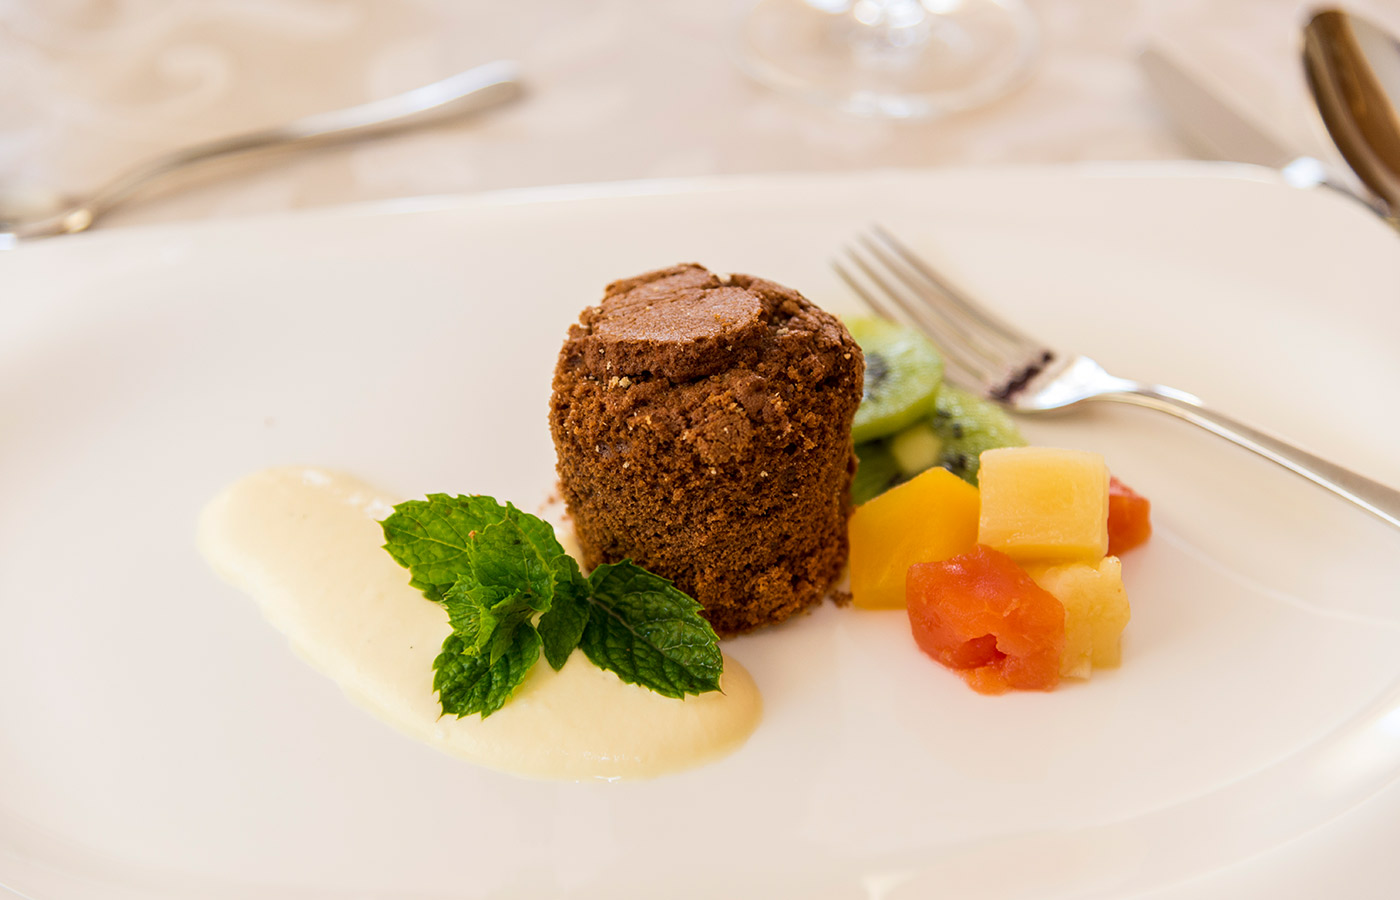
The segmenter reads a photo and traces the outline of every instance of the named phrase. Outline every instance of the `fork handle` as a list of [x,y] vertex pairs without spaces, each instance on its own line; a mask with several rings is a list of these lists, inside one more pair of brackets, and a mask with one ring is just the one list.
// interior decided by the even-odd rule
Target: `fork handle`
[[1400,491],[1305,451],[1280,439],[1205,407],[1197,397],[1172,388],[1124,381],[1119,389],[1096,395],[1093,399],[1121,402],[1154,409],[1174,415],[1256,453],[1294,472],[1353,503],[1393,526],[1400,527]]
[[72,207],[47,218],[18,225],[13,231],[20,239],[81,231],[143,187],[172,173],[214,160],[272,149],[306,149],[345,143],[443,122],[520,96],[519,65],[507,59],[483,64],[436,82],[395,96],[336,111],[314,114],[280,126],[214,140],[177,150],[125,172]]

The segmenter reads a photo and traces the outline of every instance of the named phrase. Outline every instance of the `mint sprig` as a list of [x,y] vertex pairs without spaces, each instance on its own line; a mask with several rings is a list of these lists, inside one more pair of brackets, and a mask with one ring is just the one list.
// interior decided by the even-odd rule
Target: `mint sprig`
[[640,684],[673,699],[719,689],[722,658],[716,636],[708,622],[700,616],[700,604],[674,586],[672,582],[628,561],[601,565],[589,576],[589,618],[581,638],[581,649],[596,666],[616,672],[624,682]]
[[589,660],[623,679],[672,698],[718,690],[722,661],[716,634],[700,613],[702,607],[670,582],[628,561],[600,566],[587,579],[563,549],[548,522],[488,497],[432,494],[424,500],[403,502],[381,523],[390,555],[410,572],[410,584],[446,608],[452,630],[434,664],[434,685],[444,714],[489,716],[503,705],[525,679],[542,652],[551,667],[560,670],[575,648],[582,648]]
[[434,662],[435,673],[433,687],[438,693],[443,713],[460,717],[479,713],[484,718],[501,708],[524,679],[537,660],[540,652],[540,637],[533,629],[518,629],[505,653],[492,662],[487,655],[471,652],[459,635],[452,633],[444,641],[441,652]]
[[385,548],[396,561],[410,570],[412,586],[422,591],[429,599],[440,602],[446,590],[458,580],[467,563],[471,535],[505,519],[507,511],[492,498],[479,495],[454,497],[444,494],[431,494],[421,501],[410,501],[397,505],[394,513],[381,523],[386,539]]
[[543,651],[547,661],[556,671],[560,669],[580,642],[589,618],[589,582],[582,576],[577,563],[572,557],[565,555],[554,560],[556,575],[556,589],[551,608],[540,616],[537,627],[543,643]]
[[491,663],[496,662],[505,652],[517,630],[528,623],[536,612],[528,593],[503,587],[481,585],[468,580],[456,582],[445,594],[443,604],[447,608],[453,632],[462,639],[465,648],[470,652],[487,654]]

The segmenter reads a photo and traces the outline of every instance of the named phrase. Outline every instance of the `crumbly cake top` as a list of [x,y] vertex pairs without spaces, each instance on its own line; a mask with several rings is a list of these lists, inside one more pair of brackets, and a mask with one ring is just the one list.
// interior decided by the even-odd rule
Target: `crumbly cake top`
[[[661,377],[673,382],[692,381],[735,369],[752,369],[778,345],[799,343],[809,350],[818,348],[817,369],[828,369],[832,361],[820,359],[820,348],[845,349],[840,325],[789,288],[751,276],[735,275],[725,280],[697,264],[685,264],[609,284],[602,302],[583,311],[578,324],[571,328],[566,353],[570,367],[599,379]],[[803,373],[821,379],[821,371]]]

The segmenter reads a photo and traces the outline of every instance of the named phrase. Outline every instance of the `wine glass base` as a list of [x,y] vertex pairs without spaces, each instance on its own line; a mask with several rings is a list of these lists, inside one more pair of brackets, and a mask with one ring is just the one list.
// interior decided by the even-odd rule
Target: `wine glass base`
[[933,117],[985,105],[1011,91],[1025,80],[1038,54],[1039,36],[1034,18],[1020,0],[895,0],[755,0],[740,22],[735,50],[738,66],[760,83],[811,102],[861,116],[905,119]]

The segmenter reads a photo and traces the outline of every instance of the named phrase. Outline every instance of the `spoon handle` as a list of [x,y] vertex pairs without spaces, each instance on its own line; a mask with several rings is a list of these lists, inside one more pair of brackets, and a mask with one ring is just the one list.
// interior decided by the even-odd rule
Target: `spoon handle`
[[279,126],[206,142],[169,153],[127,171],[61,214],[16,228],[15,236],[23,238],[74,232],[86,229],[92,222],[152,182],[180,170],[207,162],[270,149],[307,149],[360,140],[442,122],[516,98],[522,92],[517,65],[509,60],[488,63],[402,94],[345,109],[313,115]]

